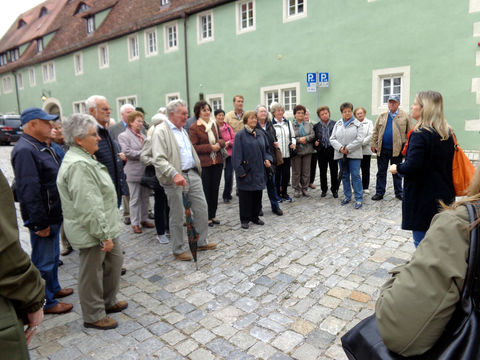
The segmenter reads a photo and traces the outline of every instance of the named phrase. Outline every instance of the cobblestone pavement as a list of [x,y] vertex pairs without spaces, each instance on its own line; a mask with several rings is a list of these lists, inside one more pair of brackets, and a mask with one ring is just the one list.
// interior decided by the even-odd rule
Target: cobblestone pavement
[[[105,331],[84,329],[77,292],[65,300],[75,303],[73,312],[63,315],[47,315],[30,347],[31,359],[187,359],[198,360],[221,359],[346,359],[341,347],[340,338],[348,329],[373,312],[380,287],[388,276],[388,270],[410,258],[414,248],[408,232],[400,230],[401,208],[390,187],[384,200],[375,203],[366,195],[363,208],[355,211],[352,204],[342,207],[330,194],[321,199],[318,185],[309,198],[304,197],[290,204],[282,204],[284,216],[272,215],[265,192],[263,205],[265,226],[252,225],[248,231],[240,228],[237,197],[231,204],[219,203],[218,218],[223,224],[209,229],[209,240],[218,243],[217,250],[199,253],[199,271],[195,270],[194,262],[174,261],[170,245],[160,245],[155,239],[153,230],[149,229],[141,235],[134,235],[129,227],[124,227],[121,241],[126,253],[124,265],[128,273],[122,277],[119,299],[129,301],[128,310],[112,316],[120,322],[117,329]],[[63,259],[65,265],[59,268],[60,285],[77,289],[78,255],[76,251]],[[0,152],[0,167],[12,178],[8,154],[12,147],[1,147]],[[21,239],[25,249],[29,251],[28,236],[23,230]],[[376,165],[373,161],[371,189],[373,189]]]

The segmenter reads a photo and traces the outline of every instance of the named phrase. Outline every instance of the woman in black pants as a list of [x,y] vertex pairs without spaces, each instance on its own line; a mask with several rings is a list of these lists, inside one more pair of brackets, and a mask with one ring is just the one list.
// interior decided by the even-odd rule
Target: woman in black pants
[[235,171],[238,191],[239,191],[239,202],[241,227],[245,229],[249,229],[249,220],[258,225],[264,225],[264,222],[259,218],[260,214],[263,190],[266,186],[265,168],[270,168],[272,159],[271,155],[266,151],[267,141],[262,131],[257,129],[257,117],[255,111],[247,111],[243,117],[244,128],[236,133],[232,159],[232,165]]
[[208,208],[208,225],[220,224],[220,221],[216,219],[216,212],[218,204],[218,195],[223,167],[223,158],[221,154],[220,149],[225,147],[225,142],[221,136],[220,132],[215,120],[211,119],[211,107],[207,102],[202,100],[196,103],[194,107],[194,113],[197,121],[192,124],[189,130],[189,137],[199,157],[202,168],[202,175],[201,175],[203,187]]
[[291,160],[290,151],[296,150],[296,144],[295,133],[292,124],[288,120],[283,117],[285,111],[283,106],[279,103],[271,103],[270,110],[273,116],[272,122],[276,133],[279,148],[283,157],[283,164],[276,167],[275,176],[276,185],[278,194],[283,200],[293,202],[287,191],[288,184],[290,180],[290,176]]

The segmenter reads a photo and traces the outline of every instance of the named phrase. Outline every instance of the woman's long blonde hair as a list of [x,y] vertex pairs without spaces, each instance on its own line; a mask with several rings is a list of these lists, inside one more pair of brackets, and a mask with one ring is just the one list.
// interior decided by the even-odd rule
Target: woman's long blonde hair
[[447,140],[450,136],[450,128],[444,116],[443,101],[442,95],[438,92],[434,91],[421,91],[416,96],[416,100],[422,107],[423,110],[421,116],[416,125],[416,130],[423,128],[429,131],[435,130],[440,136],[442,141]]

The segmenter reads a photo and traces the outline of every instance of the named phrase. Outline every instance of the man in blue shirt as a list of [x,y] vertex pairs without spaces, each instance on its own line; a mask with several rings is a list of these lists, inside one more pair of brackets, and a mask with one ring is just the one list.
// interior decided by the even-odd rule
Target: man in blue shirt
[[[408,114],[399,108],[401,98],[397,95],[391,95],[388,99],[388,112],[383,113],[378,117],[372,134],[371,145],[372,152],[377,153],[377,165],[378,169],[376,177],[376,192],[371,200],[382,200],[385,193],[387,177],[388,164],[399,164],[402,160],[402,156],[401,152],[406,141],[408,133],[412,127],[412,123]],[[397,174],[394,174],[393,180],[395,195],[396,199],[403,200],[402,178]]]

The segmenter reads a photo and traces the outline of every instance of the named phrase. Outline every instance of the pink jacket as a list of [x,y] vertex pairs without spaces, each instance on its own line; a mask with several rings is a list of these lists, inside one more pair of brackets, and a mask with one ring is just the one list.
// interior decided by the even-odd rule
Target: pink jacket
[[234,143],[235,133],[233,129],[230,125],[225,122],[224,121],[224,125],[220,128],[220,132],[222,137],[225,141],[225,142],[229,141],[231,145],[225,147],[227,151],[229,156],[232,156],[233,145]]

